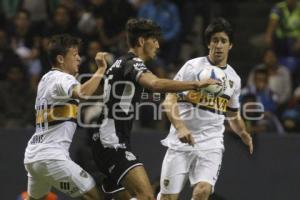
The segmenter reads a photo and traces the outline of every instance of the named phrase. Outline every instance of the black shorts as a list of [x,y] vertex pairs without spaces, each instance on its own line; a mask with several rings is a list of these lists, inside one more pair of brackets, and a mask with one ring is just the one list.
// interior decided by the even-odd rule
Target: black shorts
[[129,170],[137,166],[143,165],[131,151],[125,148],[120,148],[116,149],[112,148],[103,148],[102,144],[101,144],[100,140],[96,140],[98,141],[93,141],[93,156],[96,163],[101,172],[107,175],[103,182],[102,187],[103,192],[111,194],[121,191],[125,189],[121,184],[122,180]]

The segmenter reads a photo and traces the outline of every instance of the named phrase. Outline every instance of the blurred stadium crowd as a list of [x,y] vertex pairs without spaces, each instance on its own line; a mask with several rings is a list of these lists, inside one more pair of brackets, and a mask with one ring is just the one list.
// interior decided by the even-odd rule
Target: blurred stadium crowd
[[[244,30],[237,19],[244,19],[241,3],[248,5],[253,1],[191,0],[186,1],[174,0],[34,0],[1,0],[0,13],[0,124],[0,128],[33,127],[35,118],[34,107],[35,94],[38,82],[42,75],[50,69],[46,54],[48,38],[54,34],[66,33],[80,37],[84,42],[81,50],[82,62],[80,68],[80,73],[93,73],[96,69],[94,57],[98,51],[109,51],[112,55],[112,60],[123,54],[127,51],[124,30],[126,21],[132,17],[138,17],[149,18],[157,22],[162,28],[163,33],[160,48],[159,58],[146,64],[151,71],[160,77],[172,78],[185,61],[191,58],[205,55],[206,51],[202,35],[204,29],[211,19],[218,16],[223,16],[233,23],[236,35],[235,49],[228,61],[242,77],[243,85],[241,99],[242,103],[251,102],[260,102],[265,107],[263,120],[246,120],[250,132],[255,133],[271,132],[281,134],[300,132],[300,82],[299,75],[300,64],[299,60],[300,48],[300,5],[297,0],[275,1],[254,0],[255,5],[263,4],[268,11],[255,14],[264,19],[260,30],[251,32],[251,27]],[[152,127],[168,128],[165,121],[154,121],[150,123],[152,116],[151,108],[145,108],[141,114],[140,127]],[[256,56],[240,51],[244,43],[240,42],[244,31],[249,31],[247,42]],[[254,117],[262,114],[253,112],[248,115]],[[151,100],[156,101],[154,94]],[[242,57],[244,62],[239,62],[240,58]],[[256,108],[254,103],[252,108]]]

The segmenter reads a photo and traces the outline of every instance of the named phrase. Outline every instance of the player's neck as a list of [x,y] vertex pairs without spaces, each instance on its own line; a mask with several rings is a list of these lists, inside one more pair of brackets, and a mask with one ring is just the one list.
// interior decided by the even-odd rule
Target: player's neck
[[214,58],[210,55],[207,56],[207,57],[210,63],[215,66],[219,67],[223,67],[227,65],[227,57],[225,58],[221,61],[220,61],[213,59]]
[[56,70],[58,71],[65,72],[64,70],[58,67],[52,66],[51,71]]
[[146,61],[146,56],[144,54],[142,49],[138,47],[134,48],[130,48],[129,51],[131,53],[132,53],[144,61]]
[[72,75],[74,74],[72,74],[67,70],[62,67],[52,66],[51,70],[55,70],[66,73]]

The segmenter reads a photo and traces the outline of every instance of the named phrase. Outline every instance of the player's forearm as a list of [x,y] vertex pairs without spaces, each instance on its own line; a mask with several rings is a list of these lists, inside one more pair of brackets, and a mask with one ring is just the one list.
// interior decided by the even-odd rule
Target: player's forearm
[[179,81],[164,79],[157,79],[152,81],[151,88],[149,88],[156,92],[178,92],[188,90],[192,90],[197,88],[196,82],[194,81]]
[[105,72],[105,68],[98,68],[98,69],[90,79],[83,84],[81,85],[80,90],[80,96],[84,97],[88,97],[94,94],[94,93],[98,87],[103,77]]
[[180,117],[177,101],[177,98],[175,94],[168,94],[166,97],[165,101],[163,103],[164,109],[166,113],[168,118],[175,128],[177,130],[185,128],[185,124],[183,122]]
[[246,126],[244,122],[244,121],[239,114],[240,113],[236,113],[236,114],[230,116],[229,122],[230,126],[235,133],[240,136],[242,135],[240,134],[247,133]]

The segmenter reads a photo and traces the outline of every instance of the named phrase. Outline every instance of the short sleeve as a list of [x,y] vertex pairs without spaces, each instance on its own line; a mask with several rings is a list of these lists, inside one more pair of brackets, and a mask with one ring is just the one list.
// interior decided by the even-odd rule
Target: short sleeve
[[240,103],[239,98],[240,100],[241,86],[241,81],[240,79],[236,82],[236,86],[232,96],[231,97],[228,104],[227,109],[227,110],[231,111],[236,112],[238,111],[240,107]]
[[145,62],[139,61],[131,60],[126,63],[126,64],[124,72],[124,77],[129,79],[135,82],[137,82],[139,78],[142,74],[143,73],[150,72],[149,70],[144,63]]
[[185,63],[182,67],[177,73],[174,78],[174,80],[181,81],[192,81],[196,80],[196,78],[191,68],[193,67],[188,63]]
[[61,77],[60,78],[60,79],[56,85],[56,90],[57,94],[55,95],[60,96],[66,96],[71,97],[73,88],[80,83],[75,79],[75,77],[71,75],[65,75]]

